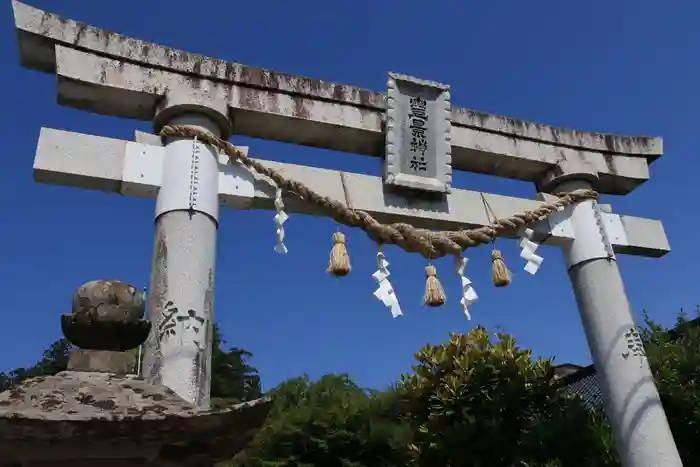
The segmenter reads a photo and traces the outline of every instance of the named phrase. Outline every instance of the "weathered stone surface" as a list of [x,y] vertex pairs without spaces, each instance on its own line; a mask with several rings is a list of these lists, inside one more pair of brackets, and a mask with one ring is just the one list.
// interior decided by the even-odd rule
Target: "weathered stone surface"
[[135,373],[136,361],[136,356],[132,353],[117,351],[110,351],[73,349],[70,354],[67,369],[73,371],[110,373],[122,375],[130,373]]
[[136,322],[143,318],[144,312],[144,304],[143,293],[131,285],[121,281],[113,280],[96,280],[84,284],[75,292],[72,302],[72,313],[77,316],[86,317],[103,321],[127,321]]
[[[13,5],[21,62],[25,66],[56,74],[58,99],[60,104],[107,115],[152,120],[154,109],[166,100],[207,102],[207,107],[228,108],[235,134],[359,154],[384,157],[384,125],[387,115],[387,98],[384,94],[350,86],[260,69],[181,51],[118,34],[70,20],[15,1]],[[536,182],[562,160],[589,161],[599,174],[599,193],[626,194],[648,179],[648,165],[662,154],[662,140],[658,138],[583,132],[452,107],[451,114],[451,153],[453,169]]]
[[106,373],[65,371],[54,376],[31,378],[17,388],[0,394],[0,415],[24,418],[34,418],[48,421],[53,420],[71,421],[90,420],[111,420],[135,418],[146,420],[152,419],[161,420],[168,416],[191,416],[196,412],[193,406],[187,403],[166,387],[149,385],[140,378],[133,376],[118,376]]
[[97,350],[126,351],[137,347],[145,341],[150,331],[151,325],[148,321],[104,321],[94,320],[88,315],[77,316],[73,315],[62,315],[61,320],[61,327],[65,337],[75,346],[86,349]]
[[[117,58],[126,62],[136,62],[193,76],[234,83],[265,90],[274,90],[298,96],[316,98],[332,102],[345,103],[362,108],[384,110],[386,106],[386,96],[382,93],[341,84],[233,63],[148,42],[75,21],[13,0],[13,7],[20,48],[20,55],[23,65],[54,73],[56,65],[53,47],[57,44],[80,48],[105,56]],[[640,136],[625,136],[572,130],[479,112],[463,108],[452,108],[452,123],[505,134],[512,136],[557,143],[562,145],[623,154],[636,154],[656,159],[662,152],[662,142],[659,138]]]
[[76,346],[84,349],[108,351],[124,351],[137,347],[145,341],[150,331],[150,324],[142,319],[144,312],[144,304],[143,293],[131,285],[120,281],[112,280],[100,280],[89,282],[81,286],[72,297],[72,314],[61,316],[61,326],[65,337]]
[[106,442],[116,445],[122,444],[124,449],[133,445],[159,445],[159,458],[176,458],[181,465],[191,465],[228,458],[243,447],[260,427],[267,415],[270,399],[264,398],[237,405],[222,411],[201,411],[179,397],[167,387],[150,385],[138,377],[99,373],[65,371],[54,376],[32,378],[15,388],[0,395],[0,464],[11,456],[32,456],[30,446],[42,446],[45,455],[53,450],[65,452],[66,446],[90,453],[89,446]]

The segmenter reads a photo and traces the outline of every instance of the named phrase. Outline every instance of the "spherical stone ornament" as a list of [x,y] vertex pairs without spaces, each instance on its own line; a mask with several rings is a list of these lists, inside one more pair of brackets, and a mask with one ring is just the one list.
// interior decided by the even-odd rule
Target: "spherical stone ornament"
[[142,292],[129,284],[114,280],[101,280],[89,282],[80,287],[73,296],[72,307],[72,314],[61,316],[61,324],[64,335],[72,344],[83,349],[96,350],[125,351],[139,346],[144,342],[150,331],[150,323],[142,319],[144,314],[144,301]]
[[72,300],[72,313],[77,316],[83,316],[102,321],[140,321],[144,314],[144,305],[143,292],[129,284],[115,280],[99,280],[88,282],[80,287],[75,293]]

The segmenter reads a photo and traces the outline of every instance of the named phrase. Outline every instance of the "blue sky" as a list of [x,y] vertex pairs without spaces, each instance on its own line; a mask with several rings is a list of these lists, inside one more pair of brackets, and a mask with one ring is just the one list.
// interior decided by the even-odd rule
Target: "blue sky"
[[[122,0],[118,3],[77,0],[34,0],[34,6],[127,35],[231,61],[383,91],[388,70],[451,84],[455,106],[583,130],[663,136],[666,155],[651,166],[651,181],[626,197],[606,197],[617,212],[663,220],[674,251],[662,259],[618,258],[634,313],[645,307],[654,319],[670,325],[680,307],[691,311],[700,300],[697,291],[697,211],[693,183],[699,170],[700,36],[697,26],[700,4],[687,0],[591,0],[585,3],[554,1],[450,1],[418,2],[383,0],[268,2]],[[358,231],[347,232],[354,273],[342,280],[331,279],[324,273],[335,225],[327,219],[293,215],[287,226],[288,256],[274,254],[273,211],[226,211],[221,214],[216,279],[215,315],[229,343],[251,350],[266,388],[305,372],[314,378],[330,372],[348,372],[360,385],[381,388],[409,369],[414,351],[424,344],[443,341],[449,332],[463,332],[478,324],[508,331],[537,355],[555,356],[557,362],[589,363],[589,353],[560,251],[543,247],[544,265],[534,278],[523,272],[513,240],[499,243],[516,275],[511,287],[496,290],[490,283],[489,247],[469,251],[469,271],[481,300],[471,309],[473,321],[466,321],[458,305],[458,286],[449,259],[435,263],[449,299],[444,308],[428,309],[421,307],[425,261],[392,247],[386,249],[394,284],[406,315],[396,320],[372,295],[375,246]],[[0,138],[3,142],[0,190],[3,199],[0,222],[1,371],[35,362],[49,343],[60,337],[59,314],[69,311],[71,295],[80,284],[97,278],[117,278],[141,287],[148,283],[155,201],[34,183],[31,166],[41,126],[130,140],[135,129],[150,130],[150,123],[93,115],[56,105],[55,77],[19,67],[10,1],[5,0],[0,10],[0,61],[3,65],[4,109],[0,117]],[[235,137],[231,141],[249,145],[252,156],[378,175],[379,159]],[[454,177],[457,187],[534,198],[533,185],[461,172]]]

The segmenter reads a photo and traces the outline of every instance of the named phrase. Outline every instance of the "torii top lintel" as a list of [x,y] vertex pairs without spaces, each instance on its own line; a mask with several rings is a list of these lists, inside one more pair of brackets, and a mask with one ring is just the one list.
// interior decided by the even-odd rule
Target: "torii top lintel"
[[[168,92],[203,88],[228,109],[235,134],[375,156],[383,156],[386,95],[378,92],[246,66],[173,49],[111,32],[61,17],[12,0],[21,62],[26,67],[57,74],[60,104],[110,115],[152,120],[155,104]],[[598,172],[600,182],[596,189],[602,193],[627,194],[649,178],[648,165],[662,154],[662,138],[635,136],[621,136],[564,129],[453,107],[451,112],[452,128],[452,168],[539,183],[543,174],[565,159],[584,160]]]

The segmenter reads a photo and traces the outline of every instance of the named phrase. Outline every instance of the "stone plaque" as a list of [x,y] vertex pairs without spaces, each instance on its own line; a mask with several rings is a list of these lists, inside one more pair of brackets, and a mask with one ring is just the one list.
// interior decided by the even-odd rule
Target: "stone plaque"
[[389,73],[387,99],[385,173],[385,184],[434,192],[449,193],[452,179],[450,134],[451,128],[449,85],[419,79],[394,73]]

